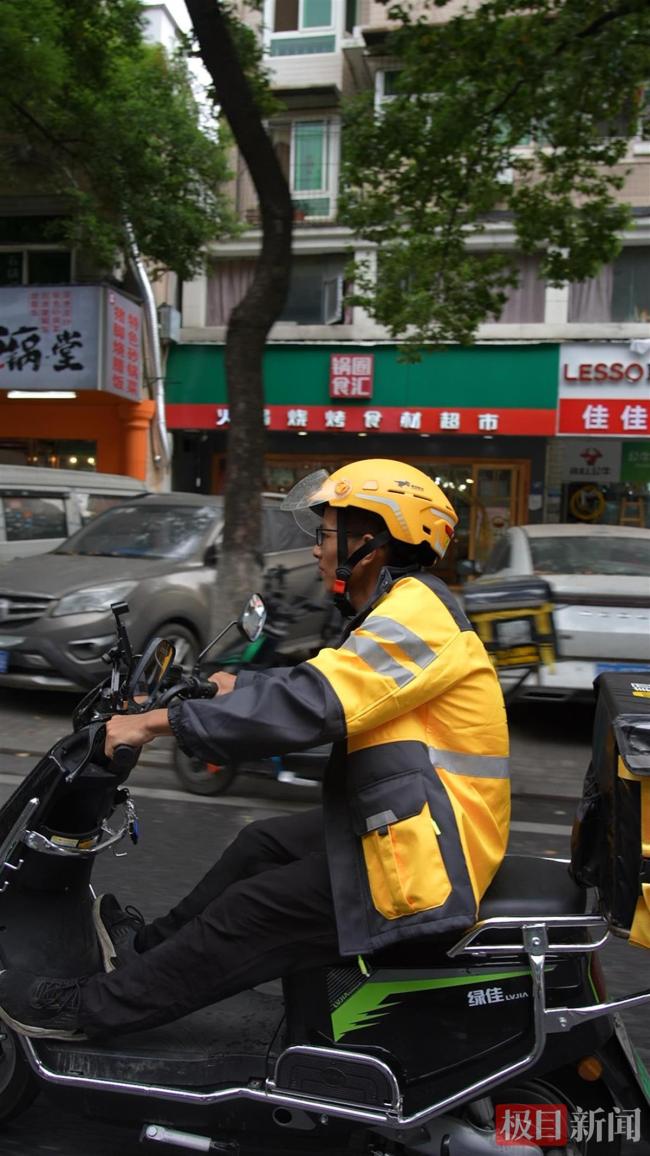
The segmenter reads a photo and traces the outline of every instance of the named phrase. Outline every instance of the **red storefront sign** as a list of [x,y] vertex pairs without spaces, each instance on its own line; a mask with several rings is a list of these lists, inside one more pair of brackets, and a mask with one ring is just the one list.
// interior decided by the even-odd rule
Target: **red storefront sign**
[[[473,407],[404,408],[392,406],[357,406],[344,408],[336,406],[287,406],[269,405],[264,412],[265,427],[273,431],[318,432],[439,434],[462,435],[551,436],[555,433],[556,413],[554,409],[485,408]],[[204,429],[227,428],[229,424],[228,405],[186,404],[168,404],[167,409],[167,423],[170,429]]]
[[590,435],[619,437],[624,436],[646,434],[650,431],[650,400],[641,398],[637,399],[598,396],[591,398],[559,398],[558,434]]
[[330,356],[329,397],[335,399],[371,399],[373,395],[374,363],[374,354],[357,354],[337,353]]

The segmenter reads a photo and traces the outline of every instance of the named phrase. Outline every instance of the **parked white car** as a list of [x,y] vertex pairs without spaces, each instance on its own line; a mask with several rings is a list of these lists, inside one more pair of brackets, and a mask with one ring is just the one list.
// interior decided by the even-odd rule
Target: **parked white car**
[[[543,666],[528,675],[519,693],[522,698],[560,700],[591,696],[594,677],[606,670],[639,670],[641,682],[650,683],[650,529],[611,525],[543,524],[512,527],[495,545],[472,589],[532,575],[545,579],[551,589],[559,659],[553,666]],[[505,689],[518,676],[503,672],[501,678]]]

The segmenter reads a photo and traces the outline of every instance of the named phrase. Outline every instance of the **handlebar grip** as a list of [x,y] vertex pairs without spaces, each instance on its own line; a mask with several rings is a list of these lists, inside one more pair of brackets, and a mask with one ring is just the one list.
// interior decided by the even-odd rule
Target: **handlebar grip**
[[133,769],[137,763],[141,751],[141,747],[136,747],[126,744],[118,744],[114,750],[111,759],[111,763],[113,770],[122,773],[127,772]]
[[218,688],[217,684],[208,680],[200,680],[200,697],[208,699],[214,697],[218,692]]

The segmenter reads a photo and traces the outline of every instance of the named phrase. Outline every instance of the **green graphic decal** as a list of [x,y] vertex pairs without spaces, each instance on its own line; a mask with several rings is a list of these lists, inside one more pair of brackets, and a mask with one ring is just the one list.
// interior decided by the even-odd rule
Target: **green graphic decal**
[[444,978],[424,978],[377,982],[369,981],[350,995],[331,1015],[333,1038],[337,1042],[346,1034],[372,1025],[383,1017],[398,1001],[389,997],[405,993],[461,986],[479,987],[487,982],[531,976],[528,969],[466,976],[448,976]]

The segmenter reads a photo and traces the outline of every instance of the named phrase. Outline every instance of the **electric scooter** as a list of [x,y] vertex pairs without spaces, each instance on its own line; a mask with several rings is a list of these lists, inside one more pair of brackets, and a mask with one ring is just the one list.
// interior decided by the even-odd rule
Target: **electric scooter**
[[[516,1156],[551,1152],[558,1156],[616,1156],[624,1133],[567,1132],[566,1122],[586,1112],[634,1122],[643,1138],[650,1134],[649,1080],[630,1046],[617,1012],[650,1003],[650,990],[607,1003],[597,954],[609,935],[603,916],[587,911],[587,894],[569,875],[565,861],[508,855],[482,902],[476,924],[454,938],[407,942],[363,959],[335,958],[284,979],[282,996],[251,990],[155,1030],[97,1041],[26,1039],[3,1026],[0,1041],[0,1125],[27,1109],[39,1091],[66,1108],[136,1130],[145,1150],[168,1149],[247,1154],[262,1150],[298,1156],[351,1152],[373,1156],[482,1156],[501,1152],[517,1106],[527,1106],[527,1129],[510,1135],[507,1148]],[[122,604],[114,607],[118,636],[110,676],[75,709],[74,728],[41,759],[0,810],[0,953],[4,965],[64,977],[101,970],[101,958],[92,920],[92,870],[96,859],[125,838],[138,839],[137,815],[126,784],[140,752],[119,746],[109,762],[102,753],[108,715],[154,709],[180,698],[213,694],[215,686],[175,668],[173,647],[162,639],[153,641],[141,658],[132,656]],[[264,604],[254,595],[239,622],[250,639],[263,627]],[[549,1123],[558,1129],[553,1142],[543,1130]]]

